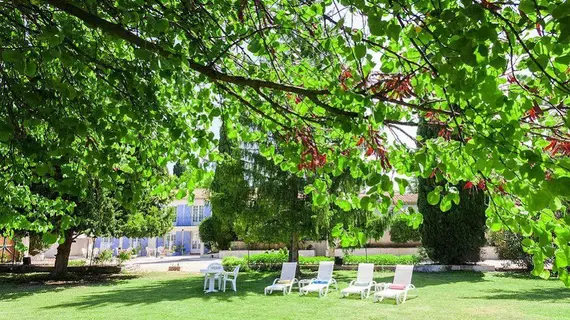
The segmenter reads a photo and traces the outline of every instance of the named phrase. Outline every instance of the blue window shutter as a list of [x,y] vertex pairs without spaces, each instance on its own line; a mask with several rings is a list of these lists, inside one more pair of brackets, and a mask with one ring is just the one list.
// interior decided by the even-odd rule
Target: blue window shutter
[[185,225],[192,225],[192,207],[187,205],[185,205]]
[[189,231],[185,231],[184,234],[184,240],[185,254],[189,254],[191,249],[191,234]]
[[123,241],[122,248],[125,249],[129,248],[130,244],[129,238],[127,237],[123,237]]
[[212,216],[211,215],[211,207],[209,203],[207,203],[204,207],[204,218]]
[[162,246],[163,248],[164,246],[164,241],[163,237],[165,236],[161,237],[157,237],[157,248]]
[[183,219],[184,205],[178,205],[177,208],[176,221],[176,225],[182,225],[183,223]]
[[101,238],[97,237],[99,238],[96,238],[94,244],[94,248],[100,248],[101,244]]

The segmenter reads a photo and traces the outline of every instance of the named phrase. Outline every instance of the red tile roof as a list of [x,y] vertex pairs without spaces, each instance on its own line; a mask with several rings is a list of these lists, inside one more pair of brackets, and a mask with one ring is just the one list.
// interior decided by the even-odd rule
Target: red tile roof
[[417,204],[418,195],[416,194],[406,194],[402,195],[398,194],[395,194],[393,198],[393,202],[395,203],[399,200],[401,200],[405,203],[403,204]]

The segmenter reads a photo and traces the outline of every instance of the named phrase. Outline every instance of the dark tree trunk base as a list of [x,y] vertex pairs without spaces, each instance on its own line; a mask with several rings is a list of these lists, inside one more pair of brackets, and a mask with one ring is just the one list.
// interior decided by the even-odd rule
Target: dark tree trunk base
[[66,231],[65,236],[65,241],[58,246],[57,251],[54,269],[51,273],[51,278],[60,278],[66,276],[67,270],[71,248],[73,241],[73,231]]

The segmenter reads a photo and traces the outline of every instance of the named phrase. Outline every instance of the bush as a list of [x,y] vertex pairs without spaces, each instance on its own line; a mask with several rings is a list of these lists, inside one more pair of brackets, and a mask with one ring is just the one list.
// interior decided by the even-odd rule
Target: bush
[[242,258],[230,256],[227,256],[222,259],[222,266],[227,269],[232,269],[239,265],[240,267],[240,271],[244,271],[249,270],[247,262],[247,258]]
[[[249,265],[247,256],[242,258],[229,256],[222,258],[222,265],[226,268],[231,269],[239,265],[241,266],[240,270],[249,270],[249,267],[254,267],[258,270],[278,270],[282,263],[289,261],[286,251],[272,252],[251,255],[249,259]],[[343,263],[347,265],[354,265],[360,263],[372,263],[380,265],[413,264],[418,264],[422,259],[416,255],[405,255],[399,256],[387,254],[377,255],[361,256],[345,255]],[[299,265],[317,265],[322,261],[332,261],[335,259],[331,257],[316,256],[318,257],[299,257]]]
[[332,261],[335,259],[331,257],[316,256],[314,257],[301,257],[303,256],[299,257],[299,264],[302,265],[317,265],[322,261]]
[[507,231],[501,231],[499,232],[491,232],[489,235],[489,242],[496,247],[500,259],[512,260],[515,265],[531,270],[533,267],[532,256],[527,253],[523,250],[522,244],[523,236]]
[[[240,257],[227,256],[222,259],[222,265],[226,268],[231,269],[240,264],[240,270],[248,270],[252,267],[254,267],[258,270],[263,270],[278,269],[281,265],[283,263],[288,261],[288,254],[286,250],[281,250],[276,252],[269,252],[250,255],[248,264],[248,258],[247,256],[239,258]],[[299,257],[299,265],[317,265],[322,261],[332,261],[333,258],[318,256],[320,257]]]
[[118,254],[117,259],[118,257],[119,265],[121,265],[126,261],[128,261],[131,257],[132,253],[131,250],[121,250]]
[[373,263],[377,265],[387,265],[408,264],[406,265],[414,264],[418,264],[421,260],[420,256],[414,255],[403,255],[399,256],[388,254],[380,254],[376,255],[361,256],[351,255],[345,255],[343,259],[343,264],[348,265],[353,265],[361,263]]
[[408,226],[407,221],[401,220],[399,216],[392,222],[389,230],[390,234],[390,238],[392,242],[397,243],[404,243],[412,241],[415,242],[420,241],[421,237],[419,229],[414,229],[412,226]]
[[274,251],[258,254],[254,254],[249,256],[249,264],[280,264],[288,261],[288,252],[285,250],[280,250],[276,252],[272,252]]
[[199,233],[201,241],[210,246],[213,251],[218,249],[223,250],[230,248],[231,242],[235,237],[235,236],[231,228],[226,221],[221,220],[216,216],[211,216],[206,218],[200,223],[199,228]]
[[107,249],[100,252],[98,256],[95,258],[95,262],[98,264],[102,264],[110,262],[112,260],[113,254],[111,250]]
[[84,266],[86,265],[86,261],[82,259],[80,260],[69,260],[68,265],[69,266]]

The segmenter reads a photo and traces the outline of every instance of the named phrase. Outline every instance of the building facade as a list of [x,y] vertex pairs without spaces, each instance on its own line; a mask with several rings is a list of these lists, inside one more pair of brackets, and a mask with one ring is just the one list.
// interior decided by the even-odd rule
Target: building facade
[[208,193],[206,189],[198,189],[194,191],[194,202],[188,203],[188,199],[176,200],[169,205],[176,208],[176,216],[173,222],[173,227],[170,232],[160,237],[136,238],[120,237],[122,238],[104,237],[96,238],[94,242],[94,248],[100,251],[110,249],[115,256],[119,250],[130,249],[134,248],[138,256],[177,255],[203,254],[206,249],[199,236],[199,225],[203,220],[211,215],[211,207],[207,197]]

